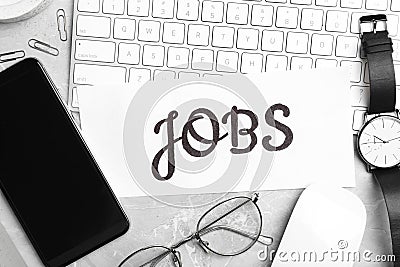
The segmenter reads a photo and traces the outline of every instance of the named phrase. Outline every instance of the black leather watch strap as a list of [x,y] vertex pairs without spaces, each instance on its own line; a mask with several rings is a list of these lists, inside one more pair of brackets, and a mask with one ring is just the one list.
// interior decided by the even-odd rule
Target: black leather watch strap
[[380,185],[385,199],[389,218],[392,243],[393,253],[396,257],[396,263],[393,265],[396,267],[400,267],[400,169],[396,167],[388,169],[379,169],[371,170]]
[[370,84],[370,103],[368,111],[369,114],[374,114],[395,111],[395,99],[396,101],[395,92],[396,88],[395,75],[392,54],[393,50],[392,45],[392,40],[388,36],[388,31],[382,31],[362,33],[362,45],[368,60]]
[[[396,85],[394,67],[392,56],[393,51],[391,38],[389,38],[386,24],[387,20],[386,15],[375,15],[371,16],[365,16],[360,18],[360,26],[362,33],[362,46],[367,57],[369,70],[370,86],[370,101],[368,113],[373,114],[391,112],[395,112],[396,90]],[[397,166],[392,168],[383,168],[373,169],[372,172],[381,187],[385,200],[389,219],[393,253],[396,258],[395,267],[400,267],[400,170]]]

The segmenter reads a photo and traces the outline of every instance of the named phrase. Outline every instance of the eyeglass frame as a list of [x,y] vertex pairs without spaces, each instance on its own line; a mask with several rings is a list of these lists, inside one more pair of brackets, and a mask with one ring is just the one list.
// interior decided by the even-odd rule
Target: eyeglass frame
[[[257,202],[259,198],[259,193],[253,193],[252,197],[244,196],[239,196],[227,199],[215,205],[206,211],[198,220],[196,228],[196,231],[192,234],[184,238],[175,244],[169,247],[158,245],[154,245],[141,248],[133,252],[124,258],[118,267],[122,267],[130,258],[139,253],[146,250],[153,248],[161,248],[166,250],[165,252],[155,257],[151,260],[144,264],[147,264],[159,257],[161,257],[160,261],[170,254],[173,256],[173,261],[178,263],[178,267],[182,267],[180,252],[176,250],[176,249],[190,241],[196,240],[200,246],[206,253],[211,252],[217,255],[222,256],[236,256],[241,254],[249,250],[254,244],[258,242],[264,245],[268,248],[273,242],[273,238],[261,234],[262,228],[262,214]],[[235,232],[243,236],[253,239],[251,243],[245,248],[238,252],[234,253],[223,254],[215,251],[208,246],[201,238],[202,231],[206,229],[216,222],[227,216],[233,212],[250,202],[253,203],[257,210],[260,218],[260,225],[259,230],[255,238],[251,237],[250,235],[239,230],[235,230],[229,229],[227,230]],[[200,229],[200,223],[204,217],[217,207],[229,201],[242,198],[247,200],[239,205],[220,216]],[[269,244],[263,242],[259,240],[260,236],[267,238],[271,241]]]

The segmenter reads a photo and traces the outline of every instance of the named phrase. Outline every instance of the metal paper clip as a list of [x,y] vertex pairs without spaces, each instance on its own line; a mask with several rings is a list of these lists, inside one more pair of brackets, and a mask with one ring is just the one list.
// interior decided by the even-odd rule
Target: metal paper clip
[[28,45],[32,48],[37,50],[54,56],[58,56],[59,52],[60,51],[56,48],[48,44],[35,39],[31,39],[28,41]]
[[0,55],[0,63],[2,63],[6,62],[11,61],[25,57],[25,52],[22,50],[18,50],[20,51],[14,51],[1,54]]
[[57,22],[59,34],[61,41],[67,41],[66,21],[65,15],[65,11],[62,9],[58,9],[57,12]]

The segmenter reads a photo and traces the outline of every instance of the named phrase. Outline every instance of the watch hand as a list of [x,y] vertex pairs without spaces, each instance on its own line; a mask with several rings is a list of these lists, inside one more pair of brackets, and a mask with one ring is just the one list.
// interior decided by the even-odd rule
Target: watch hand
[[373,137],[383,142],[383,143],[387,143],[389,141],[385,141],[378,137],[374,135]]
[[386,142],[379,142],[373,141],[375,142],[369,142],[361,143],[361,145],[366,144],[372,144],[370,143],[374,144],[384,143]]
[[388,142],[398,139],[400,139],[400,137],[396,137],[398,138],[393,138],[387,141]]

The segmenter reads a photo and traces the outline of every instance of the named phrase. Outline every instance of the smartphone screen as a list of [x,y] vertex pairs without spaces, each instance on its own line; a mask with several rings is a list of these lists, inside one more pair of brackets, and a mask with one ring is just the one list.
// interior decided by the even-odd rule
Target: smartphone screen
[[126,232],[129,226],[127,218],[83,140],[44,69],[38,61],[30,58],[16,64],[0,73],[0,90],[2,98],[0,106],[0,186],[10,205],[39,255],[46,266],[63,266],[72,262]]

